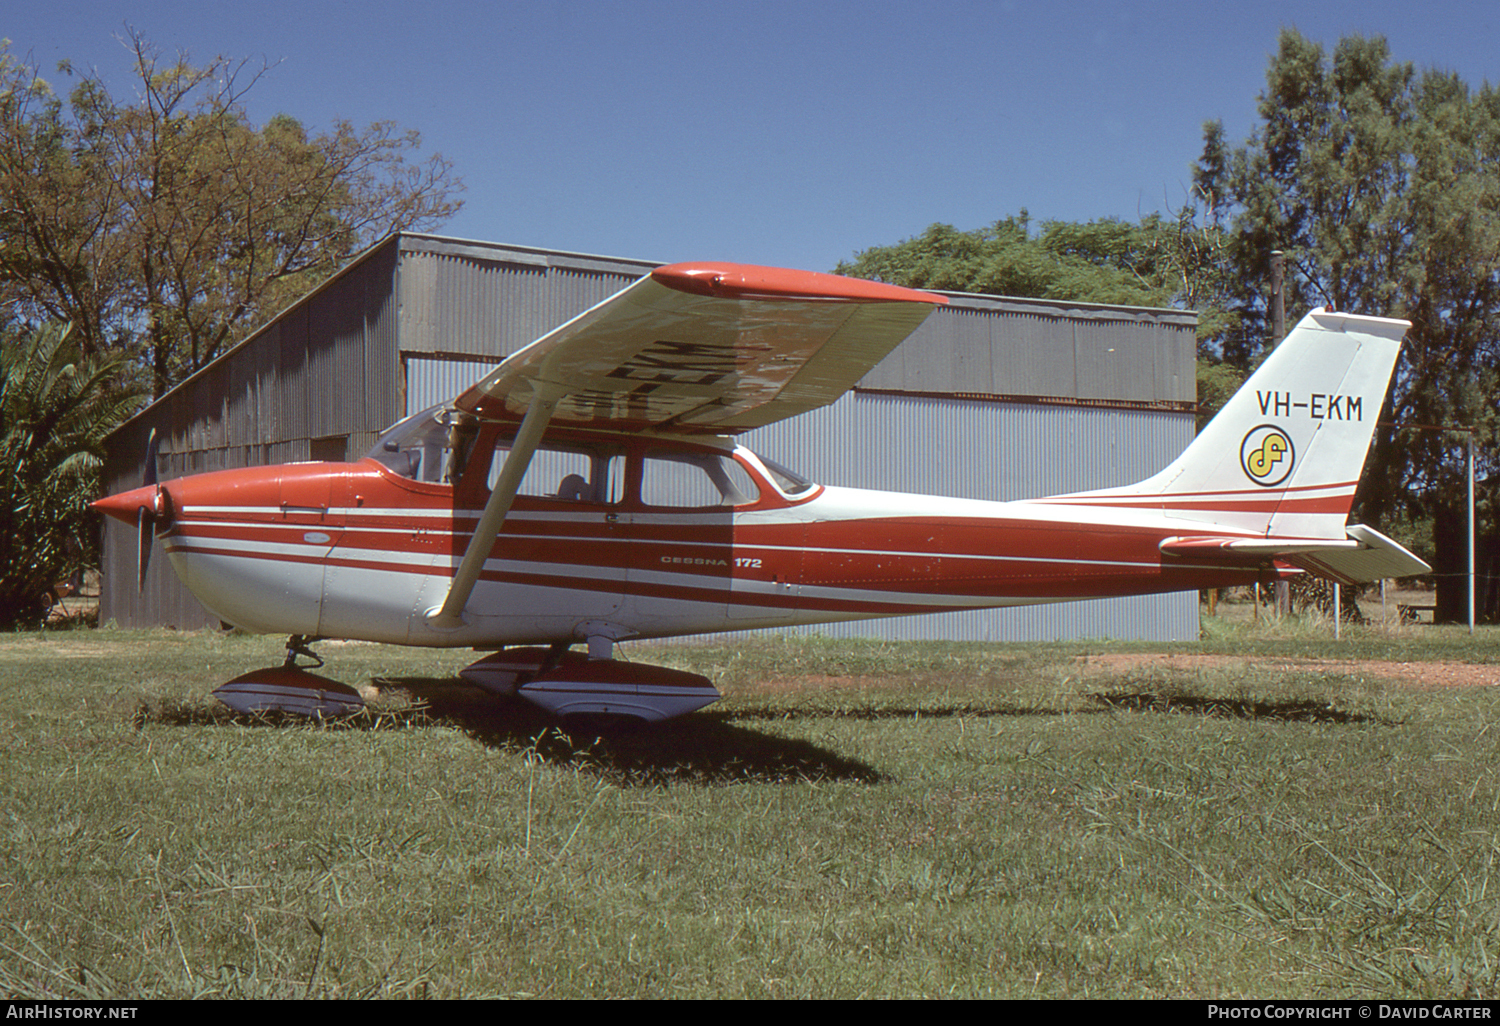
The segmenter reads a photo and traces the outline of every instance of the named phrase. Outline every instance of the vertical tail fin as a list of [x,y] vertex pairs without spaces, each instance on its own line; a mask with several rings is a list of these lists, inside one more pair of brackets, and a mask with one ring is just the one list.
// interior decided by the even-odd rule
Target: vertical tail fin
[[1155,509],[1193,523],[1267,536],[1344,539],[1346,520],[1408,322],[1318,310],[1301,321],[1177,459],[1160,473],[1135,485],[1063,497],[1069,503]]

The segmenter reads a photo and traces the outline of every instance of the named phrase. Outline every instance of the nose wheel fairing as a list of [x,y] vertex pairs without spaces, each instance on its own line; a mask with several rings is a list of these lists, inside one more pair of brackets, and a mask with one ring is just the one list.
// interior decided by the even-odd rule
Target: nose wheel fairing
[[295,715],[319,718],[335,718],[355,714],[364,708],[363,699],[355,689],[340,682],[291,666],[251,671],[215,689],[214,695],[237,713],[256,714],[278,711]]
[[280,665],[245,673],[213,689],[214,696],[237,712],[287,712],[321,718],[335,718],[365,709],[365,699],[351,686],[310,672],[297,664],[298,657],[310,658],[315,667],[323,665],[323,659],[307,645],[314,640],[296,633],[287,639],[287,659]]
[[343,683],[309,672],[297,663],[300,656],[311,659],[314,667],[321,667],[324,661],[309,649],[310,639],[300,635],[289,638],[283,666],[250,671],[214,690],[213,694],[236,712],[251,714],[278,712],[318,718],[335,718],[356,713],[364,708],[364,702],[357,690]]
[[294,633],[287,641],[287,656],[281,665],[253,670],[213,689],[214,696],[237,712],[286,712],[320,718],[335,718],[365,709],[365,699],[351,686],[308,671],[297,663],[300,657],[311,658],[313,667],[323,666],[323,659],[309,647],[315,639]]

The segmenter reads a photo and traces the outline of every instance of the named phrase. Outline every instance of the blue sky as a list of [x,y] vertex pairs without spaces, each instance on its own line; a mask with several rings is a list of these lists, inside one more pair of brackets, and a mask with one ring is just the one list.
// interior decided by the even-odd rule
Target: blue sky
[[1500,81],[1500,5],[1462,2],[1384,3],[1177,0],[1094,2],[764,0],[739,4],[670,0],[373,3],[344,0],[59,0],[0,0],[0,31],[16,56],[30,55],[62,91],[69,80],[51,71],[61,58],[97,71],[119,97],[130,88],[129,57],[117,38],[128,24],[169,54],[181,49],[200,61],[220,53],[275,65],[246,99],[257,123],[284,111],[315,130],[340,117],[361,124],[385,118],[422,132],[425,149],[450,157],[467,184],[464,210],[440,231],[461,237],[663,261],[718,259],[826,270],[866,247],[896,242],[940,221],[971,229],[1027,208],[1036,219],[1133,218],[1183,203],[1204,120],[1222,118],[1234,142],[1247,136],[1279,28],[1290,25],[1331,47],[1343,34],[1384,34],[1397,59],[1459,72],[1473,86]]

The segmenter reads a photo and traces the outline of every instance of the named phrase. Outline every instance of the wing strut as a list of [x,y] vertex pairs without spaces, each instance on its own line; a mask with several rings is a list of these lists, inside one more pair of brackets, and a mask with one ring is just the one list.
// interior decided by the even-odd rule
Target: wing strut
[[566,391],[557,385],[534,381],[535,393],[466,551],[456,571],[443,604],[428,611],[425,618],[429,626],[438,630],[457,630],[464,626],[463,611],[512,505],[521,482],[545,430]]

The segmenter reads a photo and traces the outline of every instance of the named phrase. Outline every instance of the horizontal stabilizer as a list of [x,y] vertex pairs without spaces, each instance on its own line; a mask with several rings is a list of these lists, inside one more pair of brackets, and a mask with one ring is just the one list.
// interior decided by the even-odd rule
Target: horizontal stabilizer
[[1354,584],[1427,573],[1430,566],[1393,540],[1373,529],[1362,525],[1348,525],[1345,540],[1305,538],[1222,536],[1185,536],[1169,538],[1160,543],[1160,551],[1165,555],[1183,559],[1250,566],[1278,560],[1344,584]]
[[1350,538],[1360,543],[1359,548],[1318,551],[1288,558],[1288,562],[1302,567],[1315,575],[1330,578],[1346,585],[1427,573],[1431,570],[1430,566],[1398,543],[1370,527],[1359,525],[1348,525],[1347,531]]

